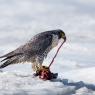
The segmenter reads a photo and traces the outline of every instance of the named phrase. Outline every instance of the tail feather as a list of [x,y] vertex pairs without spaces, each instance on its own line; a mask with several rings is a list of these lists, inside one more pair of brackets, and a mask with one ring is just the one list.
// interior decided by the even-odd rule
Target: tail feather
[[4,62],[3,61],[5,62],[0,65],[0,69],[1,69],[7,66],[12,64],[21,63],[23,61],[24,61],[22,57],[24,56],[21,55],[14,55],[16,56],[11,57],[13,56],[9,57],[7,57],[0,62]]
[[19,54],[15,54],[13,55],[7,54],[3,56],[0,57],[0,58],[7,57],[2,60],[1,61],[1,62],[6,61],[4,63],[0,65],[0,69],[5,67],[11,64],[15,64],[17,61],[18,63],[19,57],[21,54],[22,53],[17,53]]
[[0,61],[2,62],[10,58],[8,57],[2,60]]
[[14,54],[13,50],[12,52],[6,54],[2,56],[0,56],[0,58],[6,57],[14,55]]
[[4,58],[5,57],[9,58],[14,57],[14,56],[24,54],[22,53],[15,53],[13,52],[15,51],[11,52],[2,56],[0,56],[0,58]]
[[14,60],[10,61],[12,60],[7,60],[7,61],[0,65],[0,69],[1,69],[7,66],[15,63],[17,61],[15,60]]

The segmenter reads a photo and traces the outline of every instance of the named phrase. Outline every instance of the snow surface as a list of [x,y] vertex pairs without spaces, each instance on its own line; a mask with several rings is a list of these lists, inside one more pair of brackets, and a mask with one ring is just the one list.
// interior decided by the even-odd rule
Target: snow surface
[[[0,0],[0,56],[15,49],[26,42],[32,37],[36,34],[47,30],[56,29],[61,29],[65,32],[67,37],[67,41],[61,49],[54,63],[51,67],[52,72],[58,72],[59,76],[58,75],[58,79],[50,81],[43,81],[38,78],[33,78],[32,76],[33,72],[31,69],[31,64],[22,64],[12,65],[7,67],[3,69],[3,72],[0,72],[0,95],[95,95],[95,0]],[[54,55],[56,50],[59,47],[57,47],[51,51],[48,56],[44,61],[44,65],[49,65],[49,64],[52,59]]]
[[[28,73],[16,72],[1,72],[0,75],[0,95],[95,95],[95,84],[94,86],[95,80],[95,73],[93,73],[93,71],[95,72],[95,66],[94,68],[90,68],[79,70],[75,70],[68,72],[66,72],[62,75],[61,73],[60,76],[59,75],[58,79],[54,79],[49,81],[44,81],[40,79],[37,77],[34,78],[32,74]],[[77,73],[77,74],[75,73],[76,71]]]

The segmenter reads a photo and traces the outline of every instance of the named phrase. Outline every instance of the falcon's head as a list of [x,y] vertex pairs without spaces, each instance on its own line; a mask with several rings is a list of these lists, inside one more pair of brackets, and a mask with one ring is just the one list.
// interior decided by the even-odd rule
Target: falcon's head
[[51,31],[54,33],[52,34],[58,35],[58,39],[62,39],[60,38],[64,39],[64,43],[66,40],[66,36],[64,32],[65,31],[60,30],[62,29],[59,29]]

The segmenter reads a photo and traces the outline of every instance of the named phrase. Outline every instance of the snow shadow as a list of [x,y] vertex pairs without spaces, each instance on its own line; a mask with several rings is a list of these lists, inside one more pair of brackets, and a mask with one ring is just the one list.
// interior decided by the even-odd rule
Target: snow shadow
[[[65,79],[57,78],[59,79],[50,80],[53,82],[60,82],[67,86],[74,86],[75,88],[75,90],[77,90],[83,87],[85,87],[94,91],[95,91],[95,85],[93,84],[89,84],[82,81],[76,82],[68,80],[70,79]],[[17,76],[24,77],[28,77],[32,75],[28,75],[29,76],[25,75],[27,76],[23,75],[18,75],[14,74]],[[34,76],[32,76],[32,77],[33,77]]]
[[56,79],[58,80],[54,80],[54,82],[62,82],[64,85],[69,86],[75,86],[76,91],[77,90],[83,87],[85,87],[94,91],[95,91],[95,85],[93,84],[89,84],[85,83],[82,81],[76,82],[72,82],[68,80],[70,79]]

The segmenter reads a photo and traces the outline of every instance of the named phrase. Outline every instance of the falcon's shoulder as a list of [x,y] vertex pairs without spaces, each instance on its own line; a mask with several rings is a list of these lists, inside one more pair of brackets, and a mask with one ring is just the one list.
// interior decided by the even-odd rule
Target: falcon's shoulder
[[39,34],[35,36],[34,36],[32,40],[30,40],[30,44],[32,45],[32,48],[36,50],[37,48],[37,50],[40,49],[45,49],[52,44],[52,35],[50,34],[42,33],[40,34]]

